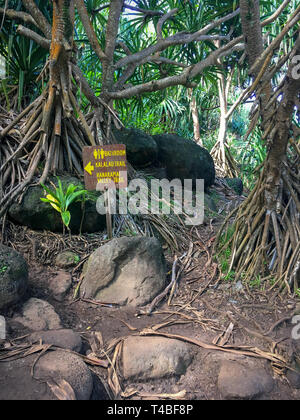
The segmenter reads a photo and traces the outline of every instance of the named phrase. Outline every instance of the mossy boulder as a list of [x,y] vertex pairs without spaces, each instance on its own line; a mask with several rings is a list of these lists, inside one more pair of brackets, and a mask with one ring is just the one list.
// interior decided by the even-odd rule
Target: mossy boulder
[[156,161],[157,157],[158,150],[157,145],[153,138],[149,135],[140,130],[136,129],[126,129],[124,128],[121,130],[114,129],[113,133],[118,143],[126,145],[126,152],[128,161],[135,167],[142,167],[150,165]]
[[27,263],[21,255],[11,248],[7,247],[3,245],[0,245],[0,310],[18,302],[24,295],[26,291],[27,287],[28,277],[28,272]]
[[165,165],[168,179],[170,180],[178,178],[182,181],[186,179],[204,179],[205,190],[215,182],[215,169],[213,160],[209,153],[206,149],[201,147],[193,141],[180,137],[175,134],[164,134],[162,135],[154,135],[153,138],[157,144],[158,148],[158,158],[159,162]]
[[[44,197],[44,189],[40,186],[34,186],[29,188],[25,194],[21,203],[15,202],[9,209],[9,218],[15,223],[26,226],[34,230],[47,230],[55,232],[62,232],[62,223],[60,214],[48,203],[43,202],[39,199]],[[90,233],[100,231],[105,228],[105,216],[98,214],[96,208],[96,201],[88,199],[83,207],[81,202],[72,203],[69,208],[71,215],[70,228],[73,233],[79,233],[81,221],[84,212],[82,227],[82,233]],[[65,190],[70,183],[84,187],[82,183],[76,178],[68,176],[61,176],[61,180]],[[53,183],[57,185],[57,179],[52,179]],[[52,189],[54,188],[48,184],[48,185]]]

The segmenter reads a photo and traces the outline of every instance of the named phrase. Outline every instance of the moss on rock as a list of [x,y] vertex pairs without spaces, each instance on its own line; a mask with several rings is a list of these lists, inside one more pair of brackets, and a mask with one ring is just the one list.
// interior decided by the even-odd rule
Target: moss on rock
[[0,245],[0,309],[5,308],[12,304],[16,303],[23,297],[25,293],[27,288],[28,276],[28,271],[27,264],[23,257],[18,253],[12,249],[3,245]]
[[[40,186],[34,186],[29,188],[25,194],[21,203],[14,203],[9,210],[9,216],[12,221],[22,225],[27,226],[34,230],[46,230],[56,232],[62,232],[62,223],[60,214],[48,203],[42,202],[40,198],[44,197],[44,189]],[[82,228],[82,232],[89,233],[100,231],[105,228],[105,216],[98,214],[96,208],[96,201],[90,200],[86,200],[84,209],[81,202],[72,203],[69,208],[71,215],[70,229],[74,233],[79,233],[83,212],[84,214]],[[70,183],[83,187],[83,184],[76,178],[68,176],[62,176],[60,179],[65,190]],[[53,183],[57,185],[57,179],[52,179]],[[47,185],[51,188],[51,185]]]

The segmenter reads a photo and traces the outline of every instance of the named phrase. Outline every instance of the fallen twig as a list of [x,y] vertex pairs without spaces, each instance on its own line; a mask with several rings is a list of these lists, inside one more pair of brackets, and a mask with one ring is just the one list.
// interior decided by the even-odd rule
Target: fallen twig
[[145,311],[141,310],[137,315],[147,313],[145,314],[150,315],[154,309],[163,298],[167,295],[169,291],[173,286],[178,278],[178,276],[176,276],[176,266],[179,260],[180,260],[186,256],[186,252],[179,258],[175,257],[172,268],[172,277],[171,281],[168,286],[164,289],[164,291],[157,296],[156,297],[151,303]]
[[158,332],[151,330],[144,330],[140,332],[140,335],[145,336],[152,336],[150,335],[160,336],[172,339],[175,339],[187,342],[208,350],[222,351],[228,353],[247,356],[252,357],[260,358],[268,360],[274,363],[282,368],[287,368],[289,367],[286,360],[281,355],[263,351],[258,348],[254,347],[238,346],[223,346],[205,343],[205,342],[187,337],[175,334],[164,333]]

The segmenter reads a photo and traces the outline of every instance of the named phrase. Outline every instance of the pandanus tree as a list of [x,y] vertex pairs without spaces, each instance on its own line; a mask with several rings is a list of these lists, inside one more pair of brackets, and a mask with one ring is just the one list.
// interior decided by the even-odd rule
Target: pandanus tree
[[[219,60],[220,71],[217,75],[217,85],[220,110],[220,117],[218,138],[211,152],[211,154],[214,160],[217,174],[221,176],[236,177],[238,174],[236,164],[231,154],[226,140],[227,136],[228,125],[229,119],[232,113],[228,112],[228,107],[230,90],[232,87],[232,80],[234,76],[235,66],[227,67]],[[217,45],[220,45],[218,40]]]
[[[99,7],[91,13],[104,13],[103,26],[100,31],[93,23],[84,0],[54,0],[48,4],[53,7],[51,23],[33,0],[22,0],[23,10],[16,10],[6,7],[0,10],[5,19],[14,19],[22,22],[16,32],[32,39],[37,43],[50,51],[49,58],[40,76],[46,82],[40,96],[25,109],[13,122],[3,129],[0,135],[3,146],[11,131],[24,118],[26,123],[21,127],[22,138],[9,154],[5,154],[0,170],[3,175],[0,214],[3,215],[10,203],[24,191],[36,176],[35,182],[45,182],[49,173],[64,170],[82,173],[81,160],[82,146],[113,142],[111,123],[120,126],[120,122],[114,110],[114,101],[125,100],[141,95],[162,90],[168,87],[182,85],[191,88],[196,86],[197,78],[204,70],[215,64],[220,57],[243,47],[239,38],[231,40],[220,34],[220,26],[239,15],[239,9],[233,10],[232,2],[219,2],[223,9],[215,11],[209,2],[203,2],[197,7],[203,7],[205,18],[192,33],[187,30],[177,31],[175,23],[179,20],[189,2],[153,1],[136,2],[135,6],[125,3],[121,0],[113,0],[109,3],[99,2]],[[74,28],[75,14],[80,21],[90,45],[101,66],[100,95],[96,96],[76,62],[76,49],[74,41]],[[142,26],[144,39],[150,33],[151,43],[133,53],[121,36],[120,29],[122,19],[132,24],[125,13],[129,10],[136,13],[146,21]],[[181,57],[185,62],[177,61],[176,54],[185,46],[195,43],[207,43],[208,48],[212,41],[219,39],[223,41],[219,49],[209,48],[199,62],[192,62],[186,57]],[[148,80],[136,81],[135,75],[154,64],[159,66],[163,63],[169,66],[167,72],[148,72]],[[92,106],[91,112],[85,118],[78,105],[77,100],[78,86]],[[169,58],[168,53],[171,49],[174,53],[174,58]],[[12,180],[11,173],[15,174]]]
[[[44,183],[50,171],[68,169],[81,171],[81,167],[79,155],[83,145],[94,143],[91,133],[77,104],[73,86],[71,60],[72,62],[73,38],[73,31],[75,12],[73,2],[68,0],[53,1],[53,14],[52,27],[44,15],[33,0],[26,0],[22,3],[28,12],[18,11],[8,9],[3,11],[9,17],[22,20],[31,26],[29,28],[19,25],[18,33],[29,37],[45,48],[50,50],[49,58],[39,77],[47,80],[41,95],[20,113],[18,117],[1,132],[2,141],[22,118],[25,118],[25,123],[22,128],[22,138],[9,156],[2,162],[1,171],[4,175],[2,179],[2,190],[1,211],[28,186],[37,172],[39,163],[44,162],[39,181]],[[6,183],[10,177],[11,173],[17,173],[10,185],[7,196]],[[75,114],[82,120],[80,125]],[[35,27],[39,32],[34,32],[31,27]]]
[[[299,126],[300,96],[300,71],[296,66],[300,58],[300,34],[299,30],[300,6],[295,4],[290,10],[290,14],[281,31],[265,49],[263,42],[260,19],[260,1],[240,0],[242,23],[247,55],[253,82],[244,94],[245,98],[255,93],[255,103],[251,114],[250,131],[260,124],[262,135],[261,141],[265,143],[267,150],[267,157],[261,169],[259,180],[245,202],[236,212],[234,231],[224,246],[231,247],[232,255],[229,270],[235,269],[237,276],[250,280],[260,275],[260,281],[271,279],[277,283],[282,281],[282,286],[286,286],[285,290],[296,292],[300,284],[300,190],[299,186],[300,172]],[[291,2],[287,0],[282,3],[278,11],[284,10]],[[283,48],[283,43],[289,46]]]
[[12,110],[18,112],[25,108],[31,100],[35,99],[39,92],[39,83],[36,83],[36,78],[41,71],[45,63],[47,55],[47,51],[39,45],[38,45],[28,38],[19,35],[15,33],[15,26],[13,22],[9,21],[4,21],[0,33],[0,52],[3,62],[3,74],[0,81],[0,104],[9,112]]
[[[49,51],[49,58],[40,76],[45,83],[41,95],[0,133],[1,173],[0,215],[4,214],[9,204],[33,182],[44,182],[49,173],[64,170],[82,173],[81,154],[82,146],[114,142],[112,125],[121,126],[116,111],[118,102],[129,100],[180,85],[187,89],[195,89],[203,72],[221,64],[223,58],[245,49],[253,82],[230,109],[231,113],[244,100],[255,94],[255,100],[249,132],[259,123],[268,152],[258,183],[238,212],[235,222],[235,230],[226,245],[232,248],[231,270],[234,266],[238,274],[250,278],[258,273],[274,274],[289,287],[296,287],[299,275],[300,236],[299,219],[299,147],[295,141],[299,132],[299,78],[295,78],[295,58],[300,54],[299,27],[300,7],[292,0],[286,0],[265,19],[261,19],[259,0],[240,0],[240,10],[233,1],[210,0],[198,2],[163,0],[142,0],[127,3],[121,0],[99,1],[95,9],[93,1],[75,0],[54,0],[46,5],[52,8],[52,21],[48,19],[34,0],[22,0],[22,10],[9,9],[9,1],[0,11],[5,19],[13,19],[23,22],[18,28],[18,33],[30,38]],[[76,44],[74,40],[74,20],[80,21],[91,50],[102,68],[96,96],[76,61]],[[287,10],[289,15],[281,32],[263,46],[262,29],[281,17]],[[141,47],[133,51],[132,46],[123,35],[123,24],[135,25],[136,19],[140,19],[138,37],[145,41]],[[202,11],[197,27],[186,27],[181,24],[191,3]],[[20,127],[22,138],[12,146],[10,138],[12,131],[22,119],[26,122]],[[82,92],[91,105],[87,115],[83,114],[77,102]],[[202,43],[206,45],[201,55],[185,53]],[[243,36],[229,30],[237,21],[242,23]],[[278,74],[283,75],[286,67],[286,73],[277,84]],[[134,19],[128,15],[129,11],[136,14]],[[99,13],[102,19],[94,19]]]

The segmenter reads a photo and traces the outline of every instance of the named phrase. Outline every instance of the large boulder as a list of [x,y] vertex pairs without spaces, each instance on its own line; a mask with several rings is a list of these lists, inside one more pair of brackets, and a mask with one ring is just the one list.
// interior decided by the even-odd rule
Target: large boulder
[[160,243],[156,238],[136,237],[124,237],[120,238],[116,238],[96,250],[89,258],[84,279],[80,288],[81,296],[96,299],[100,301],[123,305],[138,306],[146,304],[162,291],[166,281],[164,257]]
[[138,129],[127,129],[123,128],[122,130],[114,130],[114,135],[118,143],[126,145],[126,152],[128,161],[135,167],[142,167],[151,164],[156,161],[158,148],[156,143],[151,136]]
[[153,138],[157,144],[158,148],[158,160],[166,166],[167,176],[169,180],[175,179],[177,178],[183,181],[185,179],[204,179],[205,190],[215,182],[215,169],[213,160],[208,151],[195,143],[194,141],[183,138],[175,134],[163,134],[161,135],[154,135]]
[[27,401],[50,400],[57,400],[57,399],[45,382],[37,381],[33,376],[31,370],[37,358],[37,354],[33,354],[26,357],[21,357],[17,359],[7,360],[8,361],[3,360],[0,364],[0,401]]
[[59,302],[62,302],[65,298],[72,285],[72,278],[69,272],[64,271],[60,270],[56,275],[49,279],[49,289],[54,299]]
[[12,249],[3,245],[0,245],[0,310],[6,307],[19,301],[24,295],[27,288],[28,275],[28,271],[27,264],[23,257],[18,253]]
[[[44,197],[44,189],[40,186],[34,186],[29,188],[25,194],[21,203],[15,202],[9,209],[9,217],[12,221],[30,228],[34,230],[47,230],[55,232],[62,232],[62,223],[60,214],[48,203],[43,202],[39,199]],[[87,200],[85,204],[83,224],[82,225],[82,232],[90,233],[100,231],[105,228],[105,216],[99,214],[96,209],[96,201],[91,200]],[[81,202],[75,202],[70,205],[69,209],[71,213],[70,229],[74,233],[79,233],[83,211]],[[83,186],[77,178],[66,176],[60,177],[64,190],[71,182],[75,185]],[[53,183],[57,185],[57,179],[52,179]],[[47,185],[52,189],[52,185]]]

